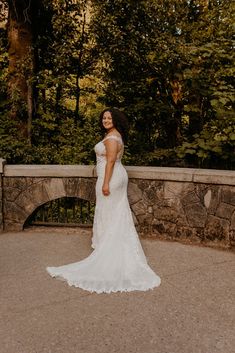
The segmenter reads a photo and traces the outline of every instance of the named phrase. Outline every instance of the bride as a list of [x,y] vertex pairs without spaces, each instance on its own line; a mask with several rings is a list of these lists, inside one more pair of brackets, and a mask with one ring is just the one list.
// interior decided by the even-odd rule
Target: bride
[[156,275],[148,265],[134,225],[130,208],[127,197],[127,190],[128,178],[127,173],[121,162],[122,157],[127,136],[127,122],[125,114],[116,108],[104,110],[100,116],[100,124],[102,129],[105,133],[104,139],[98,143],[95,147],[97,162],[96,204],[93,228],[92,247],[94,250],[88,257],[81,261],[57,267],[47,267],[48,273],[53,277],[66,280],[69,285],[79,287],[90,292],[107,293],[121,291],[132,291],[137,290],[144,291],[159,286],[161,282],[160,277]]

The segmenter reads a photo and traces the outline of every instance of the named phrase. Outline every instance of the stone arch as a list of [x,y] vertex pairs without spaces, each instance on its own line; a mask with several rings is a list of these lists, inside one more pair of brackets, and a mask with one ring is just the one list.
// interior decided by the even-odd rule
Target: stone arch
[[[95,178],[48,178],[36,180],[36,178],[21,178],[20,183],[19,180],[16,188],[19,192],[15,192],[15,197],[12,199],[5,200],[4,207],[5,222],[4,227],[5,230],[22,230],[26,221],[35,210],[42,205],[52,200],[64,197],[76,197],[94,202],[95,198]],[[15,185],[10,185],[13,190]]]
[[[44,203],[35,208],[35,209],[28,217],[24,222],[23,229],[36,225],[52,225],[54,222],[54,226],[58,226],[64,224],[64,226],[71,226],[72,224],[80,227],[87,226],[91,226],[93,222],[94,216],[94,202],[80,197],[68,196],[64,197],[60,197],[49,201],[49,203]],[[43,213],[40,212],[43,211]]]

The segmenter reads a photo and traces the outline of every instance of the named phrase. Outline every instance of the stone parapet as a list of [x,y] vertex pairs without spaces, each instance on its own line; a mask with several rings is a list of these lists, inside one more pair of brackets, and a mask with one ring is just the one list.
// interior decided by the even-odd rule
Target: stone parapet
[[95,170],[94,172],[95,166],[93,165],[6,165],[4,171],[4,176],[9,177],[93,177],[95,174]]
[[158,180],[176,181],[200,183],[212,184],[231,185],[235,185],[235,171],[215,170],[202,169],[186,168],[179,168],[155,167],[129,166],[126,167],[128,172],[129,178],[141,179]]
[[4,166],[6,161],[5,160],[0,158],[0,231],[4,230],[3,229],[3,178]]
[[[235,185],[235,171],[216,170],[185,168],[150,167],[140,166],[126,166],[126,169],[130,178],[138,179],[161,180],[183,182],[188,182],[223,185]],[[5,165],[4,172],[4,176],[9,177],[96,177],[95,165]],[[0,173],[1,171],[1,158],[0,160]]]
[[29,216],[40,206],[52,200],[65,197],[75,197],[94,202],[95,200],[95,178],[71,177],[73,178],[62,177],[58,178],[52,177],[42,178],[44,177],[4,177],[4,222],[5,230],[22,230]]
[[[129,177],[128,195],[135,223],[141,236],[185,242],[191,242],[232,249],[235,245],[235,171],[196,169],[126,166]],[[95,194],[96,171],[94,165],[87,166],[81,165],[6,165],[2,164],[0,186],[0,205],[4,212],[0,214],[0,225],[4,224],[4,230],[21,230],[28,218],[36,208],[51,200],[63,197],[76,197],[94,202]]]
[[235,244],[235,187],[230,185],[220,185],[200,183],[159,180],[130,179],[128,193],[129,200],[134,213],[137,227],[139,232],[142,236],[147,237],[193,243],[204,244],[217,247],[230,248],[234,248]]
[[0,174],[3,174],[4,170],[4,167],[6,163],[6,160],[1,158],[0,159]]
[[3,229],[3,193],[2,180],[2,176],[0,173],[0,231],[4,230]]

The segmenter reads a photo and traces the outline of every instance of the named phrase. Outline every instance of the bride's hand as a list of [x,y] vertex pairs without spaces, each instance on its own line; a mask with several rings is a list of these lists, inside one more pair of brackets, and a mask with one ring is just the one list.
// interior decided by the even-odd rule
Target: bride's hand
[[104,196],[108,196],[110,194],[109,185],[107,184],[103,184],[102,191]]

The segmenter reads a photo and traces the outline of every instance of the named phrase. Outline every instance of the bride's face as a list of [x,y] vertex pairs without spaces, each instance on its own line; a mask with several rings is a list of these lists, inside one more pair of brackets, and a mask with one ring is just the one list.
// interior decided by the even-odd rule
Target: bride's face
[[105,129],[108,130],[114,127],[111,113],[108,111],[106,111],[103,115],[102,122]]

